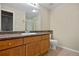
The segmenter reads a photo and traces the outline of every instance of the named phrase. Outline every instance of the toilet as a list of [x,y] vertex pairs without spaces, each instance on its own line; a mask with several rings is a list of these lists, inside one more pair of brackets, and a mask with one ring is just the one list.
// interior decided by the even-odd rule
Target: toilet
[[57,40],[51,39],[50,42],[50,48],[52,49],[56,49],[57,47]]

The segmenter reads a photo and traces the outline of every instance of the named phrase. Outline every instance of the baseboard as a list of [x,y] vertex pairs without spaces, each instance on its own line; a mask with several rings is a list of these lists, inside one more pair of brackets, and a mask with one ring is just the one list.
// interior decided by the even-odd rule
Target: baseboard
[[61,48],[69,50],[74,52],[79,53],[79,51],[77,50],[72,49],[67,47],[59,46],[57,47],[61,47]]

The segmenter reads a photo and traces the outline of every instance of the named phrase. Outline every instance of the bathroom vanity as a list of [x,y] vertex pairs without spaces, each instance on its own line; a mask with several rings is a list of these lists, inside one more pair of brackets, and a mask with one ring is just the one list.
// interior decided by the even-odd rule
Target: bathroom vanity
[[13,33],[15,34],[0,34],[0,56],[37,56],[45,54],[47,51],[48,53],[48,50],[50,46],[50,40],[49,42],[50,37],[50,33],[15,33],[17,34]]

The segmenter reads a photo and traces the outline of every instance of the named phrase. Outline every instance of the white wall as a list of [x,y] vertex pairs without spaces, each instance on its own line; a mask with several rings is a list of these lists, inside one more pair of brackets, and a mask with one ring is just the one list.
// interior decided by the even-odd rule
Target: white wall
[[50,29],[54,31],[54,39],[57,39],[60,45],[66,47],[77,50],[79,50],[79,4],[61,4],[54,9],[52,9],[51,14],[51,19],[50,24],[51,22],[50,26]]
[[50,29],[49,25],[50,27],[49,23],[50,23],[49,19],[50,21],[49,16],[49,10],[45,8],[40,6],[39,14],[38,19],[39,17],[37,24],[38,22],[38,26],[36,26],[40,28],[36,30],[49,30]]
[[1,4],[1,9],[6,11],[13,12],[13,31],[25,31],[25,12],[18,9],[12,6]]
[[[18,9],[12,6],[8,5],[4,4],[6,5],[2,4],[1,9],[4,10],[9,11],[14,13],[13,18],[13,31],[21,31],[25,30],[25,12]],[[35,30],[49,30],[49,11],[45,8],[40,6],[39,14],[38,14],[37,18],[38,18],[36,22],[36,25]]]

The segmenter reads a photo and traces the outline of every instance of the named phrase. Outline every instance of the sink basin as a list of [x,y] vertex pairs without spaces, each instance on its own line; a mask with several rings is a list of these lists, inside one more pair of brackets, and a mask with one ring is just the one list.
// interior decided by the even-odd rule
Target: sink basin
[[36,34],[38,33],[21,33],[21,35],[29,35]]

